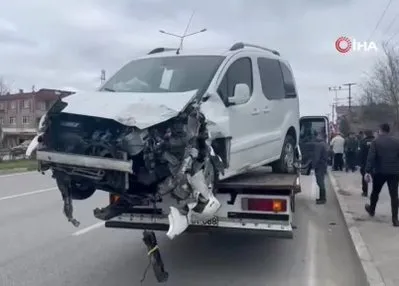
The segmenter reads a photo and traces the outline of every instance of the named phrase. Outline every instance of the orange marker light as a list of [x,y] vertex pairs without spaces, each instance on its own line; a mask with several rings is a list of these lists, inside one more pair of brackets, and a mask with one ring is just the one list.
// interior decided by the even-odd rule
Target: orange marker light
[[117,202],[120,198],[120,196],[112,194],[110,196],[110,204],[113,204]]
[[283,210],[283,204],[281,200],[273,200],[273,211],[276,212],[282,212]]

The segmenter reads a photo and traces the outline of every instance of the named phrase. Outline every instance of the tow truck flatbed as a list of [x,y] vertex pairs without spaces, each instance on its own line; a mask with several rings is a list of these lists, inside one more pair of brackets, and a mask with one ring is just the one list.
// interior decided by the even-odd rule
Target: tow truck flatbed
[[288,174],[280,174],[272,173],[270,169],[266,167],[262,167],[257,169],[252,170],[247,173],[228,178],[217,183],[217,188],[221,194],[230,190],[237,190],[237,191],[245,189],[259,190],[262,189],[266,191],[274,191],[283,190],[290,191],[292,190],[296,193],[300,192],[300,183],[299,178],[300,178],[298,173]]
[[[299,174],[276,174],[271,172],[269,168],[262,167],[237,176],[220,181],[217,185],[217,191],[216,196],[221,203],[221,207],[214,218],[203,222],[192,222],[186,232],[199,231],[260,232],[268,236],[275,236],[289,238],[293,238],[292,221],[292,215],[295,210],[295,196],[300,190]],[[169,204],[166,197],[163,202],[158,204],[156,209],[152,206],[137,208],[107,220],[105,226],[111,228],[119,228],[142,229],[163,231],[167,231],[169,227],[168,216],[170,202]]]

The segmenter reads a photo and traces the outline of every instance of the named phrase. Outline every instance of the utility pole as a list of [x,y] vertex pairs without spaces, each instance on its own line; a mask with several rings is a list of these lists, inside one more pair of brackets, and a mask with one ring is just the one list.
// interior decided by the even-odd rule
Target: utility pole
[[105,82],[106,78],[106,72],[103,68],[103,70],[101,70],[101,75],[100,79],[101,81],[101,85]]
[[356,83],[346,83],[342,85],[347,86],[348,86],[349,95],[348,98],[348,102],[349,110],[351,113],[352,109],[352,102],[351,87],[354,85],[356,85]]
[[330,92],[334,90],[335,96],[333,100],[332,109],[332,122],[335,122],[335,110],[338,103],[338,91],[342,90],[342,87],[340,86],[332,86],[328,88]]

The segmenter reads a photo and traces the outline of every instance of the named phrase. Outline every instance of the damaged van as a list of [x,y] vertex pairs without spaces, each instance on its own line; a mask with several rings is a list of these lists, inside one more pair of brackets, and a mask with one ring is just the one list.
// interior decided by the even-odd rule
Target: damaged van
[[[57,101],[39,122],[38,133],[27,150],[28,157],[35,151],[40,173],[50,169],[64,200],[64,211],[67,217],[76,227],[80,224],[72,216],[72,200],[83,200],[89,198],[96,191],[106,191],[118,199],[118,204],[127,208],[153,205],[166,200],[170,202],[169,227],[167,235],[171,238],[183,232],[193,220],[204,221],[212,218],[222,205],[216,195],[217,182],[261,166],[271,166],[274,173],[295,173],[295,151],[298,142],[299,124],[299,101],[291,68],[288,62],[282,59],[277,51],[244,43],[237,43],[224,51],[194,52],[162,48],[155,49],[145,56],[131,61],[117,72],[97,91],[79,92]],[[103,209],[96,212],[96,217],[107,216]]]

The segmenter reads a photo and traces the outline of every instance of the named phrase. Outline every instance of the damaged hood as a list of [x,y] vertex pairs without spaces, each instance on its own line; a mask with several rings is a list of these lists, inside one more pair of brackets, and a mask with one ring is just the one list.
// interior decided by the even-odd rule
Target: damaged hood
[[62,112],[66,113],[96,117],[111,119],[119,122],[124,125],[136,127],[140,129],[144,129],[167,120],[174,117],[188,105],[196,94],[197,90],[175,93],[170,92],[160,93],[119,92],[105,92],[99,91],[79,92],[62,99],[67,105]]

